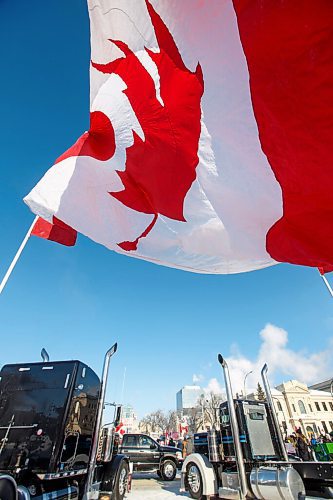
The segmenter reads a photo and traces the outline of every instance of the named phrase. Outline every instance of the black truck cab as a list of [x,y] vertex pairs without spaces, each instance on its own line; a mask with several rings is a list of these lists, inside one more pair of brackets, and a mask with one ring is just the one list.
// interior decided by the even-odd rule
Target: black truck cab
[[[8,500],[19,498],[39,500],[43,498],[68,499],[95,498],[97,492],[107,498],[122,500],[127,490],[129,470],[129,460],[113,448],[114,440],[101,454],[101,447],[103,431],[102,418],[109,360],[117,348],[116,343],[105,355],[102,381],[86,364],[76,360],[67,361],[28,363],[5,365],[0,372],[0,498]],[[115,433],[116,420],[110,434]],[[17,491],[10,495],[14,484]]]
[[7,365],[2,368],[0,375],[0,470],[19,478],[29,470],[32,482],[34,476],[43,477],[69,470],[77,470],[87,468],[97,410],[100,382],[96,374],[86,365],[78,361],[54,362]]

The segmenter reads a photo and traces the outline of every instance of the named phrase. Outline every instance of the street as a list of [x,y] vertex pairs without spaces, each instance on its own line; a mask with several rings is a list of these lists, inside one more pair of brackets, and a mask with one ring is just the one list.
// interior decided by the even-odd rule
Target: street
[[180,473],[177,474],[177,478],[173,481],[169,482],[160,480],[156,474],[145,474],[136,473],[133,474],[132,487],[132,492],[125,497],[129,500],[171,500],[177,498],[189,498],[188,493],[179,493],[180,483]]

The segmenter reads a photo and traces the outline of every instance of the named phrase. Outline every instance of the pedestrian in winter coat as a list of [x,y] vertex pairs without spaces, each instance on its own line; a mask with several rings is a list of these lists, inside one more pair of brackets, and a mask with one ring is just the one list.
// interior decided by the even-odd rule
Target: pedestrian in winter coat
[[300,429],[299,428],[296,432],[297,439],[296,444],[296,448],[298,456],[304,461],[308,461],[312,460],[312,458],[309,451],[309,445],[306,438],[302,433]]
[[182,443],[182,455],[183,459],[185,459],[187,455],[187,449],[188,441],[186,437],[187,436],[185,436]]

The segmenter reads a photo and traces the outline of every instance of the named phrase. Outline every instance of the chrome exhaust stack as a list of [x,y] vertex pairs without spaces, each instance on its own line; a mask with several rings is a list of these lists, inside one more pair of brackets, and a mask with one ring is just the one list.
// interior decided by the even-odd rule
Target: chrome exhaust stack
[[218,354],[218,361],[222,367],[224,376],[226,391],[228,406],[229,410],[230,422],[233,435],[234,445],[239,479],[240,489],[240,498],[245,500],[248,490],[247,481],[246,477],[243,454],[240,442],[240,438],[239,431],[236,414],[235,410],[230,377],[228,366],[225,359],[223,358],[221,354]]
[[100,393],[98,408],[94,433],[93,438],[89,464],[87,474],[87,479],[85,487],[85,493],[84,498],[87,499],[89,498],[92,487],[96,462],[97,452],[99,440],[99,436],[100,432],[104,407],[105,398],[106,390],[109,368],[110,360],[117,350],[117,342],[105,353],[103,368]]
[[266,395],[268,405],[271,411],[279,442],[283,456],[284,461],[288,461],[288,457],[284,443],[279,424],[277,416],[274,405],[270,387],[267,375],[268,369],[266,362],[261,371],[261,375]]
[[42,348],[41,352],[41,356],[44,363],[49,362],[49,355],[45,348]]

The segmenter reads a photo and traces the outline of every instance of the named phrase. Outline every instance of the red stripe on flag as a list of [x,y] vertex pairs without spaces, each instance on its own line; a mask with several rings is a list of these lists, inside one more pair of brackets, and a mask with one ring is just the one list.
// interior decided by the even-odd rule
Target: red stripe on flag
[[38,219],[31,233],[31,235],[37,236],[41,238],[47,239],[68,246],[74,246],[76,242],[77,236],[77,232],[72,228],[61,221],[55,217],[53,217],[53,224],[41,218]]
[[293,1],[271,0],[233,0],[237,16],[241,40],[249,68],[251,95],[262,148],[282,189],[283,201],[283,216],[269,231],[267,237],[267,249],[271,256],[278,261],[333,269],[333,239],[331,235],[333,227],[333,59],[333,2],[329,0],[297,0]]

